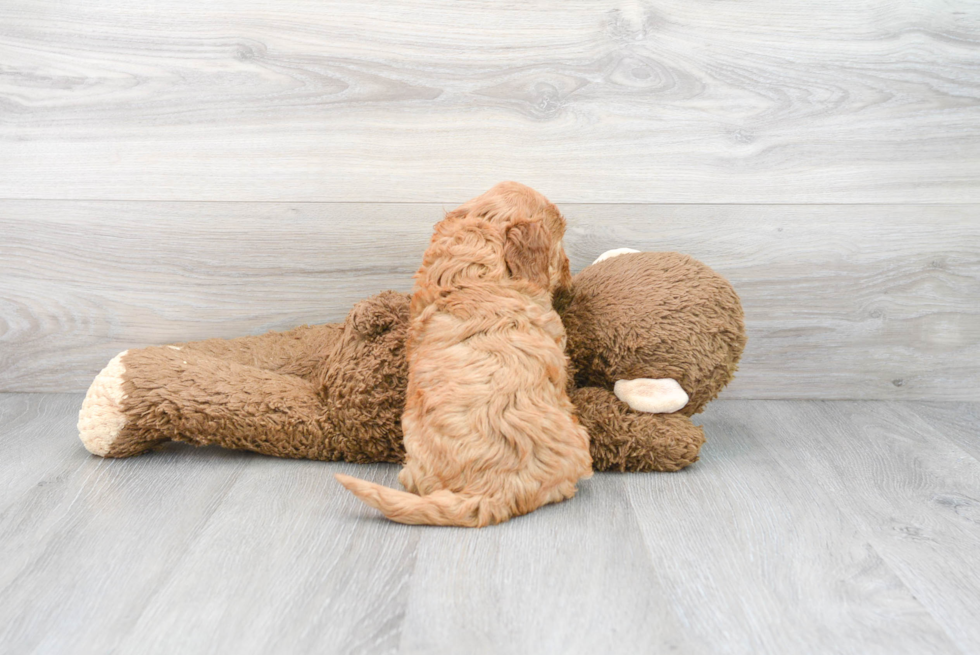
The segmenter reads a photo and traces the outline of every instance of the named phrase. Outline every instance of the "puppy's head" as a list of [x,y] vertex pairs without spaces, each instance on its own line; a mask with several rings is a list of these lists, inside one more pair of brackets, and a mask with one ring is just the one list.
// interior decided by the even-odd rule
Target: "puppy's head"
[[551,261],[553,250],[550,232],[541,220],[518,219],[495,225],[484,218],[468,217],[448,218],[437,224],[430,245],[423,258],[423,263],[416,276],[417,281],[422,285],[441,291],[465,284],[471,285],[477,281],[500,284],[512,281],[534,285],[538,291],[551,292]]
[[481,219],[504,231],[505,241],[511,253],[504,258],[510,258],[518,269],[519,276],[537,283],[541,281],[540,274],[528,277],[530,260],[541,261],[543,256],[537,252],[542,246],[546,248],[543,258],[547,267],[546,278],[542,286],[552,293],[565,291],[571,284],[569,261],[561,244],[567,224],[558,209],[542,195],[529,187],[516,182],[501,182],[485,193],[467,202],[447,214],[445,222],[467,219]]

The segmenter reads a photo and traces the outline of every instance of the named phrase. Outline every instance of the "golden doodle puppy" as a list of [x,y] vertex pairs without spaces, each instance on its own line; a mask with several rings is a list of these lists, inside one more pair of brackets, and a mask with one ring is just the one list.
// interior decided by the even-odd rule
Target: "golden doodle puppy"
[[340,474],[336,477],[349,490],[390,519],[402,523],[480,527],[501,522],[575,495],[577,481],[592,475],[587,431],[577,421],[566,392],[567,366],[564,328],[551,303],[552,294],[570,283],[568,260],[560,243],[566,226],[557,208],[532,189],[508,181],[452,211],[438,224],[415,280],[407,349],[409,370],[406,405],[402,420],[407,461],[398,478],[407,493]]

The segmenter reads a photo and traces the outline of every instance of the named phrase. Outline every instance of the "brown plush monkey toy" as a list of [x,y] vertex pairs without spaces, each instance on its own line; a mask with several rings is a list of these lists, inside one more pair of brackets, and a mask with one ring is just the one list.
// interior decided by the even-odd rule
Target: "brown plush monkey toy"
[[[271,456],[357,462],[399,462],[404,454],[400,421],[408,377],[404,349],[408,319],[408,295],[387,291],[356,304],[342,324],[320,325],[227,340],[218,339],[125,351],[116,356],[94,380],[83,403],[78,424],[81,440],[91,453],[105,457],[131,457],[169,440],[250,450]],[[675,471],[694,463],[704,439],[703,431],[689,420],[731,380],[745,343],[743,315],[738,297],[728,282],[695,259],[675,253],[640,253],[625,250],[611,251],[574,277],[570,291],[554,301],[566,328],[575,388],[569,390],[581,421],[589,432],[594,470],[639,471]]]

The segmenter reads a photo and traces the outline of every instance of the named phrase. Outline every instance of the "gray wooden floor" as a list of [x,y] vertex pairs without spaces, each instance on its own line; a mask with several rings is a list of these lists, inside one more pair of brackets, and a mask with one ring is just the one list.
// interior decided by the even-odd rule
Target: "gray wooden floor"
[[481,531],[407,527],[384,522],[341,490],[331,474],[342,470],[394,485],[397,467],[287,461],[228,451],[174,445],[138,459],[110,461],[88,455],[76,441],[74,425],[81,397],[77,394],[0,394],[0,649],[4,652],[142,653],[441,652],[559,653],[640,652],[725,653],[980,653],[980,404],[934,402],[718,401],[701,418],[710,438],[698,465],[677,474],[602,474],[583,484],[575,500]]

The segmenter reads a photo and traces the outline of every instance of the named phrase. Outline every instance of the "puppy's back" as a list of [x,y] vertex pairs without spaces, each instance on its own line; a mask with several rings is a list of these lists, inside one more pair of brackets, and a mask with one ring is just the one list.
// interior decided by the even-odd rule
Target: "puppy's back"
[[[578,480],[592,476],[587,432],[573,415],[574,408],[566,394],[566,357],[559,343],[563,334],[559,318],[553,311],[530,305],[523,314],[500,319],[526,322],[525,329],[480,333],[452,344],[446,334],[423,333],[414,350],[403,425],[408,458],[401,478],[407,489],[421,496],[372,485],[343,484],[360,498],[397,522],[443,525],[484,526],[530,512],[546,504],[573,497]],[[429,329],[450,329],[442,314],[430,323]]]
[[573,496],[577,481],[592,475],[587,432],[578,422],[566,393],[567,361],[564,352],[564,329],[550,302],[552,281],[562,278],[551,271],[552,260],[567,263],[567,258],[555,256],[562,234],[552,235],[540,221],[519,219],[502,226],[490,226],[476,219],[448,219],[439,225],[418,275],[413,299],[409,346],[409,378],[403,424],[407,457],[400,479],[410,494],[341,475],[337,478],[354,494],[395,521],[413,524],[480,526],[501,522]]

